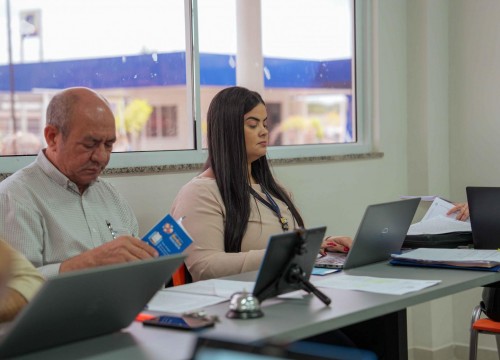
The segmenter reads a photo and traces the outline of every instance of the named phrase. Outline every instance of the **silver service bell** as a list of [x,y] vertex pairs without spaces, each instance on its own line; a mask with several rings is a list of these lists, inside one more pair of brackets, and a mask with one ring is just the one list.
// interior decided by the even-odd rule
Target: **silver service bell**
[[260,308],[260,304],[258,299],[251,293],[245,291],[234,293],[231,297],[229,307],[229,311],[227,312],[226,317],[234,319],[250,319],[262,317],[264,315]]

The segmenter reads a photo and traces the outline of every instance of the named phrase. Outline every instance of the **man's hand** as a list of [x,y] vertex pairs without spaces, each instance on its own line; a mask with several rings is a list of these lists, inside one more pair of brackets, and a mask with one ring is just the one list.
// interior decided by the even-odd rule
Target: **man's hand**
[[15,290],[10,288],[6,288],[5,293],[0,299],[0,323],[13,320],[17,314],[21,311],[23,307],[27,305],[27,301],[20,293]]
[[114,240],[62,262],[60,268],[59,272],[63,272],[112,264],[128,262],[143,259],[148,259],[159,256],[158,252],[152,247],[145,242],[132,236],[120,236]]

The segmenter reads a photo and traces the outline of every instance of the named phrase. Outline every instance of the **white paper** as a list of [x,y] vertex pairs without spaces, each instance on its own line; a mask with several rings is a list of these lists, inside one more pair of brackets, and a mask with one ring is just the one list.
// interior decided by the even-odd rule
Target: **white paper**
[[455,205],[438,197],[436,197],[430,206],[428,210],[422,219],[424,221],[440,216],[446,217],[455,220],[456,214],[447,215],[447,212],[455,206]]
[[471,232],[471,227],[470,222],[466,222],[457,220],[442,216],[437,216],[427,220],[423,220],[414,224],[410,225],[407,235],[433,234],[442,234],[452,232]]
[[420,222],[411,225],[407,233],[409,235],[434,234],[440,234],[452,232],[470,232],[471,230],[470,221],[462,221],[456,220],[456,212],[447,216],[447,212],[455,206],[455,205],[450,202],[437,197],[433,201],[428,210]]
[[441,282],[441,280],[413,280],[405,279],[385,278],[361,276],[350,276],[352,275],[339,274],[339,275],[328,277],[323,280],[314,282],[316,286],[321,287],[371,292],[392,295],[400,295],[421,290],[428,287],[433,286]]
[[206,280],[169,288],[170,291],[213,296],[220,297],[229,300],[234,293],[244,291],[252,293],[255,282],[238,281],[228,280],[212,279],[210,280]]
[[189,312],[202,309],[208,306],[227,301],[227,299],[215,296],[201,295],[186,293],[172,291],[167,289],[158,292],[151,300],[148,304],[147,310],[180,314],[185,312]]
[[303,298],[307,296],[310,294],[303,290],[297,290],[291,292],[279,295],[278,296],[279,299],[292,299],[296,300],[305,299]]

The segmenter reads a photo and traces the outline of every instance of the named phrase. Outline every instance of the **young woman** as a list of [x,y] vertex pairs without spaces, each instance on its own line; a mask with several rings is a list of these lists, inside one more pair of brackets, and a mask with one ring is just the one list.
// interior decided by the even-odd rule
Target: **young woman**
[[[220,91],[211,102],[207,115],[208,130],[207,135],[209,156],[205,166],[206,170],[188,183],[181,189],[172,206],[171,213],[175,218],[185,217],[183,225],[192,237],[194,242],[186,251],[188,255],[186,264],[194,281],[220,277],[258,269],[263,258],[269,237],[274,234],[304,226],[303,219],[291,200],[290,193],[277,183],[270,170],[266,154],[268,144],[267,113],[265,103],[259,94],[242,87],[232,87]],[[326,237],[322,247],[328,250],[348,251],[352,240],[347,237]]]

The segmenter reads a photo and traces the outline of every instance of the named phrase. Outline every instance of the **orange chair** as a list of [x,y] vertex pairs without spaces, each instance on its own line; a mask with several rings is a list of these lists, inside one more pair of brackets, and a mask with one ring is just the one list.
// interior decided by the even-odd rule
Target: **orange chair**
[[485,312],[480,304],[474,308],[472,313],[471,326],[470,343],[469,356],[469,360],[477,360],[477,352],[478,338],[479,334],[488,334],[496,336],[497,347],[499,356],[500,356],[500,322],[497,322],[488,318],[481,318],[481,315]]
[[189,273],[185,264],[183,263],[174,273],[172,276],[172,282],[173,286],[183,285],[184,284],[191,283],[192,281],[191,275]]

